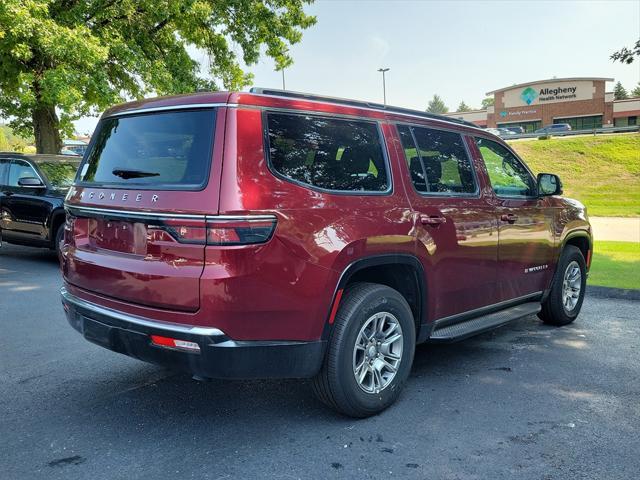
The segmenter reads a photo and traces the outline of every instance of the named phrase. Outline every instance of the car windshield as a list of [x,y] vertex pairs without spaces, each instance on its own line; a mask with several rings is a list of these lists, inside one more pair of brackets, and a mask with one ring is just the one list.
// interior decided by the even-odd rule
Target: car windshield
[[56,189],[68,189],[73,183],[79,164],[79,162],[71,162],[67,163],[59,162],[44,162],[38,163],[38,167],[47,178],[52,187]]

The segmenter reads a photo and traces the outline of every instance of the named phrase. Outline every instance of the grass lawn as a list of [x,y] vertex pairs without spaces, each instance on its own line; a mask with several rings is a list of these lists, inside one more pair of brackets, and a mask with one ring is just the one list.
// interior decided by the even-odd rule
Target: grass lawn
[[594,250],[588,281],[589,285],[594,285],[630,289],[640,289],[640,244],[633,242],[601,241],[595,241]]
[[565,195],[577,199],[586,205],[590,216],[640,216],[640,133],[590,136],[564,137],[554,137],[548,140],[517,140],[508,142],[526,162],[535,173],[545,172],[558,174],[563,182]]

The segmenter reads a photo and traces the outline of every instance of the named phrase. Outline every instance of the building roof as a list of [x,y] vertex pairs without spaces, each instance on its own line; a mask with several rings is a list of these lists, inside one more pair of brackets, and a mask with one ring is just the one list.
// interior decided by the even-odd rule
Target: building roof
[[556,82],[579,81],[600,81],[611,82],[615,80],[613,78],[599,77],[570,77],[568,78],[558,78],[546,79],[528,82],[509,86],[491,91],[486,93],[486,95],[491,95],[500,92],[513,89],[525,87],[531,85],[550,82]]

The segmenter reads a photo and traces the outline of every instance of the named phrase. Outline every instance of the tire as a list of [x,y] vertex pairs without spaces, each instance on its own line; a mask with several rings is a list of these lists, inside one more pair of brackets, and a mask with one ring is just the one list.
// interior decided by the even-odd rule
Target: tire
[[61,245],[64,235],[64,222],[58,226],[54,239],[54,241],[53,250],[58,254],[56,255],[60,256],[61,250]]
[[[545,323],[550,325],[561,326],[572,323],[578,316],[584,299],[586,283],[586,262],[580,250],[576,246],[568,245],[564,249],[561,255],[550,293],[542,305],[542,309],[538,316]],[[579,280],[571,280],[572,273],[579,272],[580,276]],[[572,298],[567,306],[567,297],[564,293],[571,294]],[[579,292],[574,291],[579,285]]]
[[[312,380],[312,387],[316,396],[326,405],[347,416],[362,418],[377,414],[393,404],[398,397],[410,373],[415,350],[415,326],[412,312],[407,302],[399,292],[384,285],[368,283],[356,283],[346,291],[335,319],[321,370]],[[382,327],[378,334],[379,343],[366,343],[366,339],[372,336],[375,325]],[[362,366],[358,371],[362,379],[360,384],[356,378],[356,366]],[[399,328],[401,337],[394,340]],[[360,342],[361,347],[356,347],[356,341]],[[387,366],[396,367],[394,372]],[[384,337],[384,332],[389,332],[388,336]],[[374,374],[375,369],[380,375]]]

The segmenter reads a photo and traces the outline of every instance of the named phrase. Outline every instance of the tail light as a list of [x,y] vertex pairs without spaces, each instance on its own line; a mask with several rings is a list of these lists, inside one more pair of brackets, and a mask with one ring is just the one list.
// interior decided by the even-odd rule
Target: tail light
[[151,341],[154,345],[165,348],[188,351],[195,353],[200,353],[200,347],[198,343],[189,341],[156,335],[150,335]]
[[257,215],[255,216],[228,216],[208,217],[206,221],[198,220],[167,219],[160,224],[148,226],[150,240],[167,241],[172,239],[181,243],[221,246],[251,245],[265,243],[272,237],[277,221],[274,215]]

